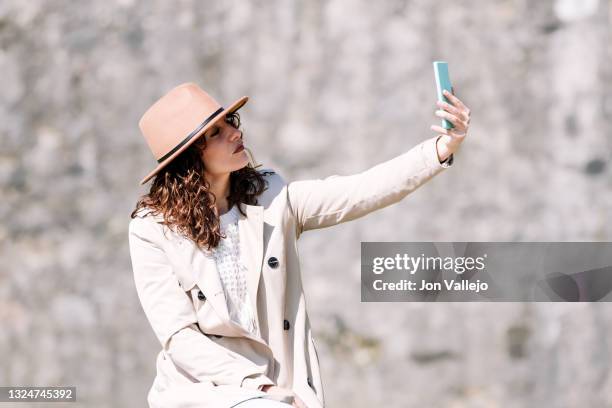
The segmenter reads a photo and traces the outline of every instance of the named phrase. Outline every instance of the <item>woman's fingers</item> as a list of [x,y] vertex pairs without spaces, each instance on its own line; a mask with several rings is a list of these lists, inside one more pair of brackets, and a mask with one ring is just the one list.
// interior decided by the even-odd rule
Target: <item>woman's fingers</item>
[[295,394],[294,399],[292,406],[296,408],[307,408],[303,401],[296,395]]
[[451,89],[453,90],[452,94],[445,90],[444,94],[447,98],[452,104],[447,103],[438,101],[437,104],[440,107],[454,114],[462,120],[469,123],[470,119],[470,109],[458,98],[454,94],[454,87]]
[[438,101],[437,104],[440,110],[435,111],[435,115],[448,121],[455,126],[451,129],[447,129],[441,126],[434,125],[430,126],[432,130],[440,134],[446,135],[458,140],[462,140],[466,136],[470,121],[470,110],[461,100],[454,95],[454,87],[451,87],[452,93],[444,89],[444,95],[450,103]]
[[449,132],[449,130],[437,125],[433,125],[429,128],[432,130],[438,133],[451,136],[450,135]]
[[458,132],[454,129],[446,129],[440,126],[435,125],[431,125],[430,129],[437,133],[442,134],[455,138],[459,138],[459,139],[463,138],[466,134],[465,132]]
[[437,116],[443,118],[451,122],[456,128],[460,130],[464,130],[467,129],[467,121],[459,119],[459,118],[448,112],[439,110],[435,112],[436,117]]
[[461,110],[446,102],[438,101],[437,100],[436,104],[438,107],[444,109],[444,110],[453,114],[456,116],[460,117],[464,115],[464,114]]
[[446,96],[451,103],[453,105],[461,110],[465,111],[468,113],[470,112],[460,99],[446,90],[444,90],[444,96]]

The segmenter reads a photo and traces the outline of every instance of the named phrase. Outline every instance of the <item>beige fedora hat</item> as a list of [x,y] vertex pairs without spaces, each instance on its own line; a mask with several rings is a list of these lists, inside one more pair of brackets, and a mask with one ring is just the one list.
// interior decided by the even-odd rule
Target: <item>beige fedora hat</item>
[[143,115],[139,122],[139,127],[153,155],[158,163],[157,167],[141,180],[140,185],[144,184],[193,143],[208,129],[227,114],[237,111],[248,101],[248,96],[243,96],[227,108],[223,108],[219,103],[195,83],[184,83],[174,88],[155,102]]

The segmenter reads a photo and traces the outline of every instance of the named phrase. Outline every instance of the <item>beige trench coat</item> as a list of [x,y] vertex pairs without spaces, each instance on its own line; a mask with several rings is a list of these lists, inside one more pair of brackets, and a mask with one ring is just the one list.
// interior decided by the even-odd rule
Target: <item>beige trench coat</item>
[[304,231],[331,226],[361,217],[373,211],[397,202],[444,169],[452,165],[452,156],[443,165],[438,161],[434,137],[423,142],[401,155],[358,174],[287,183],[273,171],[262,171],[270,186],[259,198],[258,206],[240,204],[247,216],[241,215],[238,221],[241,253],[248,268],[247,285],[253,308],[260,325],[261,337],[255,337],[230,320],[224,295],[214,260],[196,247],[194,243],[157,223],[161,218],[142,215],[131,220],[129,227],[129,245],[137,294],[150,324],[162,347],[157,357],[157,374],[148,395],[148,402],[151,408],[230,407],[242,401],[268,395],[258,389],[264,384],[273,384],[290,389],[310,408],[324,408],[324,395],[315,340],[312,333],[302,286],[297,240]]

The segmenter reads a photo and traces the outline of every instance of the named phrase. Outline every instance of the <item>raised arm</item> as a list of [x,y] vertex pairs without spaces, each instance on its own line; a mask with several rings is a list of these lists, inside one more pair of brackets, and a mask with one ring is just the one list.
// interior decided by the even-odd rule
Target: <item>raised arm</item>
[[138,296],[148,320],[164,350],[174,363],[198,381],[211,381],[217,385],[235,385],[257,390],[266,384],[275,383],[264,375],[265,368],[257,366],[242,356],[217,344],[200,331],[197,325],[197,317],[195,309],[189,297],[181,288],[169,262],[159,243],[162,234],[155,223],[137,217],[129,223],[129,242],[134,278]]
[[290,182],[287,187],[288,201],[297,221],[298,237],[303,231],[331,226],[361,217],[373,211],[397,202],[446,168],[452,166],[453,160],[452,154],[445,162],[440,163],[436,149],[436,141],[438,137],[433,137],[417,145],[405,153],[358,174],[346,176],[333,175],[324,179]]

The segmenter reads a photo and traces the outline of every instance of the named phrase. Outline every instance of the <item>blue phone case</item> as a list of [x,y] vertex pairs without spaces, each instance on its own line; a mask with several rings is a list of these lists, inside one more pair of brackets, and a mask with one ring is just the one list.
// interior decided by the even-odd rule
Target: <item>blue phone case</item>
[[[443,90],[447,90],[447,91],[452,93],[451,85],[448,68],[448,63],[443,61],[434,61],[433,64],[434,70],[437,89],[437,100],[449,103],[449,100],[442,94]],[[446,129],[450,129],[454,127],[452,123],[445,119],[442,119],[442,127]]]

